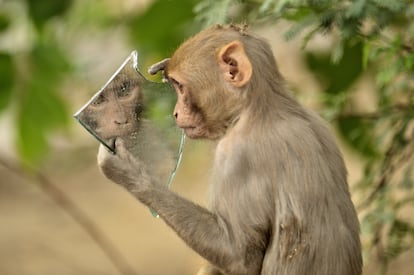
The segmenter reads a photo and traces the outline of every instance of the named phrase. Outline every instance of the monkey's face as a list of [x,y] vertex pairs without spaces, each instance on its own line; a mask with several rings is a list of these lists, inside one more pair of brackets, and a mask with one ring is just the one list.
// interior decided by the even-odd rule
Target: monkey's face
[[97,135],[110,145],[116,137],[122,137],[128,140],[136,138],[140,123],[140,119],[143,108],[142,95],[139,84],[135,81],[127,78],[120,75],[112,82],[95,98],[84,112],[84,118],[88,123],[88,124]]
[[177,76],[172,74],[168,77],[174,88],[177,95],[177,101],[173,112],[177,126],[183,129],[186,135],[191,138],[209,138],[209,132],[205,125],[203,116],[200,109],[195,101],[195,99],[191,92],[189,86],[182,80]]
[[[239,41],[235,41],[225,44],[216,44],[205,46],[205,39],[192,38],[197,44],[185,43],[177,50],[167,64],[167,77],[174,87],[177,94],[177,101],[174,111],[174,115],[177,125],[184,130],[187,136],[191,138],[205,138],[214,140],[222,137],[237,121],[241,113],[247,106],[247,93],[252,73],[252,66],[244,50],[243,44]],[[186,59],[185,56],[192,56]]]

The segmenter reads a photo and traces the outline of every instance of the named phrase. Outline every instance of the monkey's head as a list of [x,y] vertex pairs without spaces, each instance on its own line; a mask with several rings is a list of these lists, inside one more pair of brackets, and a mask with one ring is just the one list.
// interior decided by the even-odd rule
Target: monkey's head
[[127,75],[119,74],[114,79],[109,85],[104,88],[83,113],[83,118],[94,132],[106,142],[110,144],[114,141],[116,137],[122,137],[127,141],[135,138],[139,129],[141,116],[143,109],[143,97],[139,82],[134,79],[128,77]]
[[246,49],[246,39],[250,38],[240,29],[233,26],[227,27],[215,26],[200,33],[188,40],[179,47],[168,62],[164,72],[167,79],[171,82],[175,89],[178,97],[174,112],[177,125],[184,130],[187,136],[191,138],[219,139],[226,133],[227,129],[231,128],[238,119],[248,102],[248,92],[253,72],[253,67]]

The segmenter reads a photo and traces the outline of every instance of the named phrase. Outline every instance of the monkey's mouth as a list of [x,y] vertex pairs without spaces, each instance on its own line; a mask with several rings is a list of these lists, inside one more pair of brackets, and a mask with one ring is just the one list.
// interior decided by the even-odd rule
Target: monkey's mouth
[[189,126],[185,127],[179,127],[184,130],[184,132],[187,137],[195,139],[196,138],[200,138],[204,137],[203,130],[199,127],[192,126]]
[[194,126],[183,126],[179,128],[182,128],[180,129],[187,130],[191,130],[197,128]]

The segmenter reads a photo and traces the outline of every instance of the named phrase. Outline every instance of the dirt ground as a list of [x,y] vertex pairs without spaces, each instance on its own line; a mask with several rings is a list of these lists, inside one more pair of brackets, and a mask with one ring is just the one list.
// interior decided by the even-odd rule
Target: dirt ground
[[[103,233],[113,246],[112,253],[119,253],[136,274],[195,274],[203,260],[194,253],[159,219],[153,217],[148,209],[139,203],[123,189],[108,181],[101,175],[96,166],[96,147],[83,148],[80,159],[69,155],[81,152],[62,152],[55,157],[45,173],[52,183],[58,186],[95,225]],[[41,189],[39,183],[32,179],[14,173],[0,165],[0,275],[95,274],[121,274],[90,235],[55,201]],[[200,184],[193,184],[190,179],[206,179],[206,171],[195,169],[183,169],[178,173],[172,189],[187,197],[203,204],[206,192],[206,182],[202,180]],[[208,155],[206,146],[198,144],[187,146],[183,166],[191,167],[190,163],[198,162],[202,166],[207,164],[204,155]],[[191,154],[195,147],[198,154]]]

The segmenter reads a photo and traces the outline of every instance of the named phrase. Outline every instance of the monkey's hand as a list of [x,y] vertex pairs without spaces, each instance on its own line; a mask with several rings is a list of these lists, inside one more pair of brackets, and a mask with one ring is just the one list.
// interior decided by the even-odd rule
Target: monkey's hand
[[167,75],[166,77],[165,70],[167,65],[170,59],[171,58],[166,58],[161,61],[150,66],[150,67],[148,70],[148,71],[151,75],[155,75],[156,74],[160,71],[162,71],[163,81],[164,82],[168,82]]
[[116,155],[110,152],[102,145],[100,145],[99,152],[97,158],[98,165],[101,171],[107,178],[133,192],[149,186],[151,180],[146,172],[145,166],[142,161],[133,156],[126,148],[124,142],[120,137],[115,140]]

